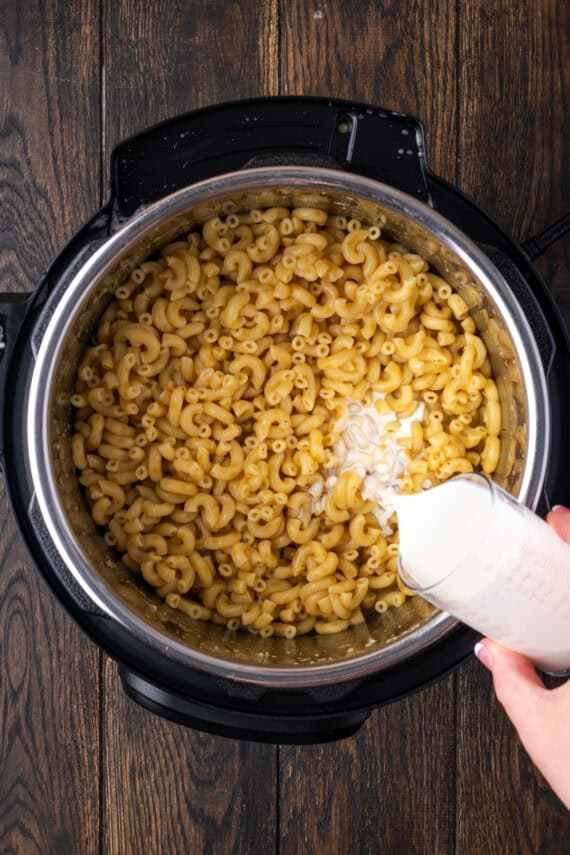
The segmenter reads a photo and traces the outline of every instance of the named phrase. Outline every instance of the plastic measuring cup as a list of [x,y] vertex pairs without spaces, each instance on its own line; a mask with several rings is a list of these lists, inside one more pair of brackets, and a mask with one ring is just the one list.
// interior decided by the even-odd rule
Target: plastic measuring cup
[[474,473],[455,477],[430,490],[409,496],[398,496],[395,502],[400,533],[399,574],[406,587],[478,631],[527,656],[544,671],[557,674],[570,674],[570,548],[547,523],[484,475]]

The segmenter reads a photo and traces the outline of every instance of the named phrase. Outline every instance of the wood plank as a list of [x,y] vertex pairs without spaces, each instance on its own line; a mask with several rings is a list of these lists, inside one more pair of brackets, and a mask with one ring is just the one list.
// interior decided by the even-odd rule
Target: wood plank
[[355,737],[311,749],[280,746],[280,854],[285,855],[311,855],[322,852],[338,855],[353,852],[363,855],[414,853],[440,855],[454,851],[455,723],[453,704],[453,676],[417,695],[376,711]]
[[[540,231],[568,210],[567,188],[570,184],[570,161],[567,144],[568,100],[570,89],[570,61],[565,36],[570,30],[570,6],[550,0],[537,5],[494,2],[484,6],[472,0],[462,3],[461,36],[461,83],[462,101],[460,146],[461,186],[514,235],[521,237]],[[545,853],[570,853],[570,814],[562,807],[524,752],[514,731],[493,696],[490,676],[475,663],[459,672],[458,743],[459,759],[457,841],[458,852]],[[542,269],[570,322],[570,255],[567,241],[541,262]]]
[[[454,678],[450,678],[420,694],[377,711],[356,737],[312,750],[280,747],[280,844],[282,853],[330,852],[443,853],[454,851],[455,751]],[[453,182],[456,168],[455,128],[456,124],[455,4],[448,2],[423,3],[409,0],[399,3],[377,3],[372,0],[352,4],[349,11],[341,0],[325,0],[316,4],[308,1],[282,5],[281,91],[287,94],[329,95],[366,101],[419,117],[426,125],[428,158],[435,171]]]
[[[570,154],[568,142],[568,130],[570,95],[570,49],[564,39],[570,30],[570,10],[569,5],[551,2],[546,9],[546,25],[543,29],[540,50],[543,64],[548,70],[548,83],[541,87],[537,119],[541,124],[546,121],[542,136],[542,148],[537,150],[534,160],[539,177],[546,168],[548,176],[547,190],[539,183],[528,223],[522,222],[518,236],[524,238],[541,232],[565,214],[570,208],[568,189],[570,185]],[[566,236],[537,261],[537,265],[552,293],[569,331],[570,327],[570,237]],[[539,162],[542,156],[545,163]]]
[[107,36],[104,60],[106,81],[105,110],[107,150],[118,141],[171,116],[214,103],[242,98],[277,94],[278,80],[277,49],[277,0],[261,0],[257,2],[229,3],[224,0],[195,0],[191,2],[148,2],[143,7],[135,0],[108,3],[105,28]]
[[105,848],[109,853],[138,853],[143,851],[163,855],[185,853],[251,853],[272,851],[276,832],[275,817],[275,749],[271,746],[245,742],[199,733],[168,722],[143,710],[127,698],[122,689],[114,664],[106,659],[104,672],[106,691],[105,720],[105,806],[106,823]]
[[455,3],[450,0],[387,2],[368,0],[352,3],[349,10],[345,0],[300,0],[294,3],[283,3],[281,13],[281,42],[280,93],[287,95],[302,94],[344,98],[367,102],[414,116],[425,123],[428,159],[433,169],[446,180],[454,182],[456,163],[456,69],[455,40],[456,18]]
[[522,239],[550,224],[568,210],[568,141],[567,137],[570,61],[567,43],[570,15],[568,4],[547,0],[539,5],[494,2],[482,6],[474,0],[467,0],[462,6],[460,25],[460,166],[458,176],[459,185],[483,206],[485,210],[516,237]]
[[[99,653],[57,604],[26,555],[13,522],[2,485],[0,511],[0,851],[20,853],[98,852],[99,820]],[[55,7],[40,0],[24,0],[4,5],[0,41],[0,133],[3,148],[0,157],[2,227],[0,231],[0,279],[3,291],[32,291],[57,251],[97,206],[99,199],[99,71],[91,59],[98,51],[98,0]]]
[[[245,852],[272,851],[276,826],[276,749],[272,746],[239,743],[185,729],[162,720],[138,708],[123,695],[113,664],[105,663],[105,805],[106,821],[105,848],[111,852]],[[122,0],[107,6],[105,28],[107,39],[105,54],[106,99],[106,158],[112,145],[122,138],[170,116],[214,102],[277,92],[277,0],[229,5],[225,0],[140,4],[131,0]]]

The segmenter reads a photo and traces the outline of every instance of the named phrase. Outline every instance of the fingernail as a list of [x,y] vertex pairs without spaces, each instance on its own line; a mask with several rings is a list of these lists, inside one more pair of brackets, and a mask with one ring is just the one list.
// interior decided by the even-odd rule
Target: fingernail
[[570,509],[562,505],[558,504],[552,507],[551,512],[556,513],[564,512],[568,512]]
[[483,666],[487,668],[488,670],[492,670],[492,657],[491,653],[485,645],[478,641],[474,648],[474,652],[476,656]]

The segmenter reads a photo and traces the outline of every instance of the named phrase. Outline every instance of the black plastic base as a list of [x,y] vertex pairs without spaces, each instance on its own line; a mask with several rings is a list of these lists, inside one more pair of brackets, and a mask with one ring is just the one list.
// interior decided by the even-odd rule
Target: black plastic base
[[204,732],[257,742],[277,744],[310,744],[330,742],[352,736],[368,718],[371,711],[367,710],[306,715],[298,714],[264,714],[256,711],[256,705],[249,711],[243,712],[204,703],[162,687],[121,666],[119,671],[125,692],[134,701],[148,710],[170,720]]

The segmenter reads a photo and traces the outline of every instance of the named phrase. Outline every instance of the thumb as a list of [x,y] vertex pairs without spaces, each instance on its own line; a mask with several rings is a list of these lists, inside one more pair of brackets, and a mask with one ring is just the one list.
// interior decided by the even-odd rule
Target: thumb
[[555,506],[551,512],[547,516],[546,520],[558,535],[561,538],[567,543],[570,543],[570,510],[562,506]]
[[529,731],[537,722],[538,709],[547,692],[532,663],[525,657],[509,650],[489,639],[485,639],[475,647],[476,654],[481,662],[492,672],[494,686],[497,697],[522,738],[530,735]]

